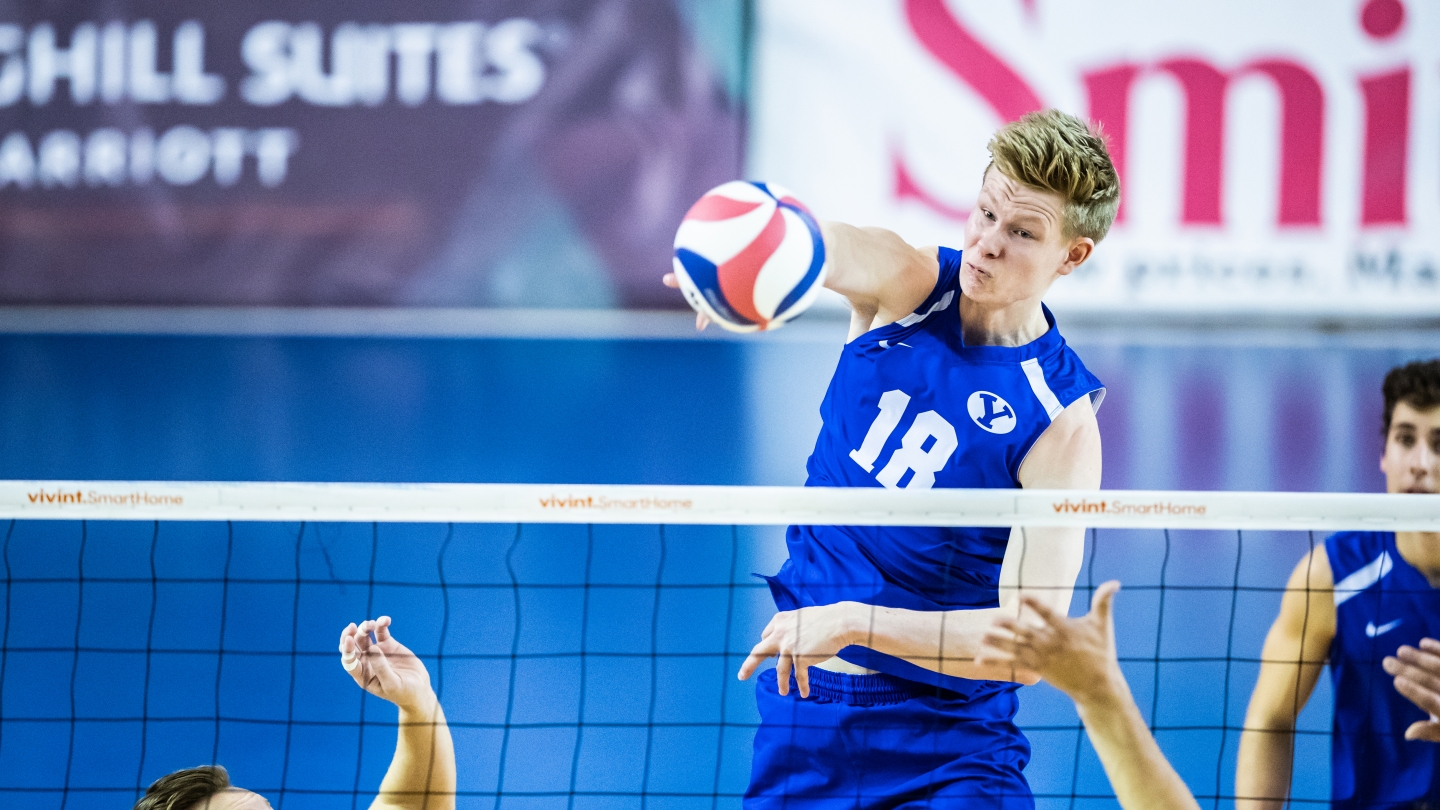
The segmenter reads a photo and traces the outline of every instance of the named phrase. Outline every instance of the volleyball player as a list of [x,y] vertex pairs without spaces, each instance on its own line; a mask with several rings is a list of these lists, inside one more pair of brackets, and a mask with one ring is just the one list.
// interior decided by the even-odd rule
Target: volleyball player
[[[1440,799],[1440,768],[1435,747],[1406,739],[1406,729],[1428,719],[1383,673],[1384,659],[1440,633],[1440,533],[1341,532],[1330,537],[1301,560],[1290,577],[1279,614],[1266,639],[1258,681],[1251,699],[1240,744],[1236,786],[1239,808],[1281,808],[1290,787],[1296,717],[1309,698],[1328,656],[1335,694],[1332,748],[1332,799],[1334,808],[1387,807]],[[1389,493],[1436,493],[1440,486],[1440,359],[1393,368],[1382,383],[1384,448],[1380,463]]]
[[[341,663],[363,689],[395,704],[399,709],[397,748],[370,810],[454,810],[456,773],[453,744],[444,713],[431,686],[428,673],[422,661],[390,634],[391,617],[386,616],[345,627],[340,637]],[[228,773],[221,766],[205,766],[174,772],[152,783],[133,810],[264,810],[271,806],[263,796],[230,784]]]
[[[912,247],[891,231],[832,223],[822,225],[829,264],[825,285],[846,297],[853,311],[848,341],[821,408],[823,427],[807,466],[809,486],[891,487],[1097,488],[1101,480],[1100,438],[1095,415],[1104,388],[1066,344],[1041,299],[1053,282],[1084,264],[1113,221],[1119,200],[1118,179],[1103,141],[1080,120],[1053,110],[1029,115],[995,133],[977,203],[965,226],[964,249]],[[1065,611],[1084,555],[1082,529],[1030,529],[792,526],[787,533],[789,559],[769,582],[778,611],[738,673],[748,679],[768,656],[778,656],[777,668],[761,674],[757,688],[760,718],[746,808],[889,808],[929,802],[930,806],[1032,807],[1033,800],[1022,773],[1031,751],[1014,722],[1017,684],[1039,680],[1033,672],[974,660],[983,636],[998,615],[1016,616],[1022,594]]]

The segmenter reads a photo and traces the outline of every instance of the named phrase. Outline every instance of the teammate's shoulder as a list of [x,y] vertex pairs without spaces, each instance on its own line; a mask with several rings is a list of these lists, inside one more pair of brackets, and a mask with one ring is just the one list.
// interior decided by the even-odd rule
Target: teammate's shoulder
[[1390,547],[1393,543],[1393,534],[1387,532],[1367,531],[1344,531],[1329,535],[1317,551],[1323,550],[1335,578],[1339,579],[1366,566],[1377,566],[1383,568],[1387,566]]

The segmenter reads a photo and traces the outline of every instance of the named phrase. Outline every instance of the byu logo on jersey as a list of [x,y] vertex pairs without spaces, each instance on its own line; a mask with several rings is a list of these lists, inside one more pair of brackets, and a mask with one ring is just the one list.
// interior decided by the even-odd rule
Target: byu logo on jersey
[[985,431],[996,434],[1005,434],[1011,432],[1017,424],[1015,413],[1011,407],[1001,396],[985,391],[977,391],[970,396],[967,403],[967,410],[973,421]]

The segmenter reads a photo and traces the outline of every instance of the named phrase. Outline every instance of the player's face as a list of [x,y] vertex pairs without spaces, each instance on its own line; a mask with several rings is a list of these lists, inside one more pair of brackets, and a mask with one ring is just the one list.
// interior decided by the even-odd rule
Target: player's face
[[1064,234],[1062,215],[1066,200],[1058,193],[1032,188],[1016,182],[993,167],[987,171],[975,208],[966,223],[961,285],[965,296],[980,303],[1002,306],[1042,296],[1055,279],[1071,272],[1088,257],[1094,246],[1092,239],[1083,237],[1067,238]]
[[271,810],[271,805],[264,797],[256,793],[236,787],[231,787],[216,794],[194,805],[190,810]]
[[1440,493],[1440,406],[1423,411],[1419,410],[1402,400],[1395,407],[1380,466],[1386,477],[1388,493]]

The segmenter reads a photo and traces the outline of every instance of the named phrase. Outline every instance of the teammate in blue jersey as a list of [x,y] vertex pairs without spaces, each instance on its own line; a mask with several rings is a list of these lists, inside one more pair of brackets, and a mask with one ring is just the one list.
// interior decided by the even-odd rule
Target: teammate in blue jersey
[[[1332,746],[1332,807],[1341,808],[1409,807],[1440,802],[1440,746],[1406,737],[1426,730],[1427,713],[1400,692],[1385,667],[1399,671],[1397,653],[1412,661],[1423,638],[1440,638],[1440,532],[1342,532],[1329,537],[1301,560],[1290,577],[1277,619],[1266,638],[1259,678],[1250,702],[1240,746],[1236,786],[1237,808],[1282,808],[1291,782],[1295,718],[1310,696],[1328,656],[1335,698]],[[1419,493],[1433,500],[1440,489],[1440,363],[1439,359],[1394,368],[1383,381],[1385,445],[1380,463],[1389,493]]]
[[[1084,264],[1113,221],[1119,202],[1118,180],[1103,140],[1078,119],[1054,110],[1029,115],[997,131],[975,207],[965,226],[964,249],[912,247],[891,231],[832,223],[823,224],[829,266],[825,285],[843,295],[853,308],[850,336],[821,407],[823,426],[808,465],[808,486],[871,487],[1097,488],[1101,472],[1100,439],[1095,412],[1105,391],[1062,338],[1042,298],[1053,282]],[[748,679],[767,657],[777,656],[777,667],[761,674],[757,688],[760,716],[746,808],[765,808],[1032,807],[1033,800],[1022,773],[1031,753],[1014,722],[1017,684],[1037,682],[1035,673],[975,660],[996,618],[1020,616],[1020,597],[1030,595],[1064,614],[1083,559],[1083,530],[795,526],[787,532],[789,559],[769,582],[778,611],[738,673]]]

